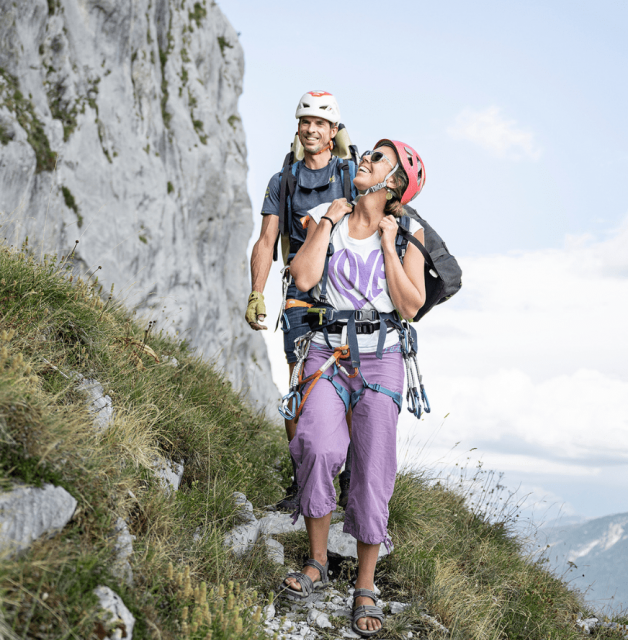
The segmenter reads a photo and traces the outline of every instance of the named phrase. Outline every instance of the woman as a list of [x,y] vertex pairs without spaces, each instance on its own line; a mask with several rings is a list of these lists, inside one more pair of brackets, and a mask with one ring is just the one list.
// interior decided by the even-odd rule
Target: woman
[[[423,258],[419,250],[409,243],[402,265],[395,248],[398,225],[395,218],[403,215],[403,206],[419,193],[425,180],[424,167],[416,151],[401,142],[381,140],[374,151],[363,154],[354,183],[361,194],[354,208],[343,199],[311,209],[306,241],[291,263],[291,272],[297,287],[302,291],[313,289],[314,299],[324,299],[346,319],[325,325],[326,331],[317,331],[310,346],[304,372],[305,378],[318,370],[342,344],[352,345],[351,360],[360,364],[352,373],[347,359],[345,368],[337,359],[333,376],[325,375],[311,388],[289,450],[297,463],[300,511],[304,515],[310,543],[311,558],[301,572],[289,574],[282,585],[282,595],[293,600],[305,599],[312,591],[328,585],[327,538],[335,500],[333,480],[343,464],[349,442],[345,416],[349,396],[353,407],[353,467],[344,530],[357,538],[359,567],[354,596],[353,629],[365,637],[376,634],[382,626],[383,614],[375,604],[374,573],[381,542],[390,543],[387,533],[388,503],[393,493],[396,471],[396,429],[404,380],[403,363],[397,330],[399,313],[403,318],[412,319],[425,301]],[[423,229],[412,219],[410,232],[423,244]],[[323,323],[323,315],[318,312],[311,314]],[[333,255],[326,255],[333,245]]]

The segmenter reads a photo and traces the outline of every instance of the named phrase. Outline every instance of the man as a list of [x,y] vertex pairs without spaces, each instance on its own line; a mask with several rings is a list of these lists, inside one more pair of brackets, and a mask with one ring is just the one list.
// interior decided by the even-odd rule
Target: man
[[[348,165],[332,153],[335,139],[339,131],[340,114],[337,102],[333,95],[324,91],[312,91],[305,94],[299,102],[295,116],[298,120],[297,136],[303,150],[303,160],[299,160],[294,167],[284,164],[285,177],[281,171],[272,176],[267,189],[262,210],[263,220],[260,236],[253,249],[251,259],[251,275],[252,287],[245,318],[254,331],[268,329],[262,324],[266,315],[263,293],[273,259],[274,251],[279,232],[280,211],[283,207],[287,219],[281,231],[288,231],[289,243],[288,264],[305,240],[306,230],[301,221],[313,207],[350,195],[345,192],[351,183],[347,175]],[[286,295],[287,303],[282,322],[284,334],[284,348],[291,375],[295,365],[294,340],[307,332],[309,327],[303,318],[306,308],[312,304],[308,294],[300,292],[291,281]],[[287,488],[285,498],[278,503],[278,509],[293,511],[297,506],[296,468],[293,460],[293,484]],[[339,504],[345,507],[348,496],[350,469],[349,451],[344,471],[340,477],[341,493]],[[286,419],[285,424],[288,441],[292,440],[296,431],[296,421]],[[289,188],[282,179],[292,182]]]

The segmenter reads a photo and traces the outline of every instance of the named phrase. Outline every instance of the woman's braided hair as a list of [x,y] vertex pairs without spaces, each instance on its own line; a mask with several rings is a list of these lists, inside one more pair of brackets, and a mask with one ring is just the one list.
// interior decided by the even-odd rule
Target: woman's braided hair
[[384,143],[380,146],[386,146],[393,149],[397,158],[398,167],[392,177],[395,183],[395,186],[387,190],[392,193],[393,197],[391,200],[387,200],[384,209],[385,214],[391,214],[398,218],[404,215],[403,205],[401,205],[401,199],[407,188],[409,183],[408,177],[399,160],[397,151],[393,146]]

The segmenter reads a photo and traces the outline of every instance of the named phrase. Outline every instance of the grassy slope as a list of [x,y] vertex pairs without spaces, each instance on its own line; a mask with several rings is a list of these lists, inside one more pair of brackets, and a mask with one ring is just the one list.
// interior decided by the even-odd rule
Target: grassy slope
[[[134,638],[260,638],[259,610],[285,570],[268,561],[261,545],[248,557],[239,561],[223,550],[223,534],[237,523],[232,493],[242,490],[258,509],[279,499],[283,480],[272,466],[281,457],[287,474],[287,458],[280,431],[241,402],[226,380],[181,343],[140,326],[126,309],[102,300],[97,282],[71,282],[64,267],[51,258],[41,263],[23,251],[1,246],[0,261],[0,491],[15,481],[61,484],[79,501],[75,516],[59,536],[37,542],[19,558],[5,558],[0,567],[0,603],[7,627],[19,638],[97,638],[102,627],[92,589],[102,583],[118,592],[137,619]],[[379,566],[378,582],[386,589],[385,596],[423,601],[390,623],[388,637],[398,637],[406,629],[422,630],[420,610],[427,610],[451,629],[453,638],[576,638],[575,616],[583,607],[580,598],[538,564],[524,558],[518,541],[502,526],[491,526],[469,511],[458,494],[412,473],[400,473],[391,506],[390,528],[397,551]],[[99,380],[113,400],[117,417],[105,434],[95,433],[83,398],[69,378],[74,371]],[[112,526],[118,516],[125,518],[135,539],[133,557],[134,587],[123,585],[110,571],[113,552]],[[181,489],[173,496],[164,495],[149,468],[156,452],[186,463]],[[283,535],[288,561],[295,567],[308,549],[303,533]],[[156,362],[140,345],[147,344],[160,357],[175,356],[179,367]]]

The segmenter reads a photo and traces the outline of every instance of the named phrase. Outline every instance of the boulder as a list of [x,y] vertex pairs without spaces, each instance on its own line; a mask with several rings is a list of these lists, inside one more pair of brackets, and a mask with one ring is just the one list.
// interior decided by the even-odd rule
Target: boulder
[[77,387],[78,391],[85,392],[88,410],[93,416],[93,423],[95,428],[100,431],[106,430],[112,422],[115,416],[114,410],[111,397],[105,394],[103,387],[97,380],[85,378],[78,373],[77,378],[79,381]]
[[233,495],[236,505],[238,509],[238,513],[241,518],[244,522],[249,523],[258,522],[253,512],[253,507],[251,502],[247,500],[245,494],[238,492],[234,492]]
[[283,565],[284,563],[284,547],[281,543],[274,539],[266,536],[263,538],[268,557],[277,563]]
[[289,514],[285,513],[273,512],[260,519],[260,530],[263,535],[273,535],[305,530],[305,522],[303,516],[299,516],[296,524],[292,525],[293,517]]
[[106,586],[98,586],[93,592],[98,598],[101,607],[105,613],[105,622],[109,631],[104,640],[132,640],[135,621],[134,617],[125,605],[120,596]]
[[[357,558],[357,542],[355,538],[349,534],[343,532],[343,523],[338,523],[330,526],[328,542],[328,553],[332,556],[347,558]],[[378,558],[381,558],[389,554],[384,544],[381,543]]]
[[35,540],[44,535],[50,536],[62,529],[72,517],[78,503],[65,489],[50,484],[46,484],[41,488],[17,485],[9,492],[0,493],[0,551],[7,552],[11,554],[24,550]]
[[116,541],[114,545],[116,556],[112,569],[112,573],[117,577],[125,581],[130,587],[133,583],[133,574],[129,559],[133,552],[133,542],[137,537],[130,534],[127,523],[119,516],[114,527],[113,533],[116,537]]
[[183,460],[181,463],[177,463],[167,458],[159,457],[153,461],[153,467],[155,474],[159,479],[161,485],[167,493],[178,490],[184,471]]

